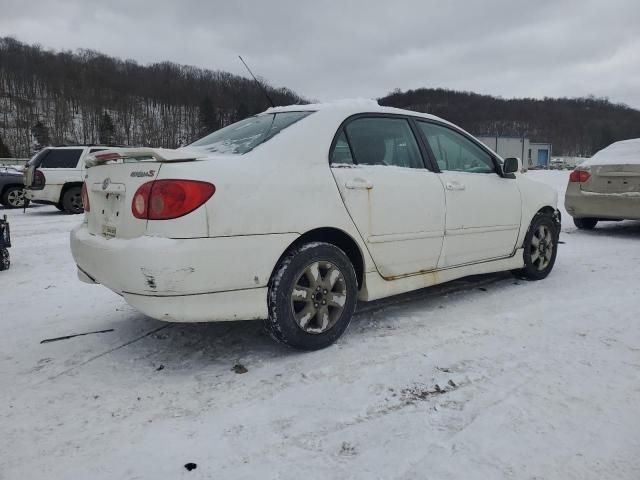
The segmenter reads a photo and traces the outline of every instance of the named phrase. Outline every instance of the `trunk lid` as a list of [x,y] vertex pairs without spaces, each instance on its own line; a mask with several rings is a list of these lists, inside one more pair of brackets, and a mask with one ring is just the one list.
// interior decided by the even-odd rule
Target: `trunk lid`
[[640,164],[610,164],[605,165],[591,165],[589,170],[591,175],[588,181],[580,185],[582,190],[588,192],[604,194],[627,194],[640,193]]
[[134,238],[142,235],[146,232],[147,220],[143,219],[138,219],[133,216],[131,208],[133,197],[138,188],[144,183],[154,180],[157,176],[161,166],[160,162],[150,161],[143,162],[107,164],[96,166],[87,170],[85,181],[89,200],[90,211],[86,213],[89,233],[109,238]]
[[140,186],[156,179],[163,163],[168,162],[187,162],[203,156],[203,151],[185,148],[180,150],[145,148],[120,148],[101,151],[87,157],[85,163],[87,168],[85,178],[90,210],[87,214],[87,221],[89,233],[107,238],[120,238],[125,239],[134,238],[145,234],[148,220],[136,218],[132,212],[133,197]]

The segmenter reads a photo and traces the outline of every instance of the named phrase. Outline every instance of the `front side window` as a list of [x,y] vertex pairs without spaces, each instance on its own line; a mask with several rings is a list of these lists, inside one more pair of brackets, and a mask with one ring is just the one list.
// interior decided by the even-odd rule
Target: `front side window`
[[491,156],[477,145],[462,135],[449,128],[442,126],[426,122],[418,121],[417,123],[424,135],[435,157],[437,163],[441,171],[455,171],[473,173],[495,173],[496,169]]
[[83,151],[82,149],[50,149],[42,159],[40,166],[42,168],[75,168]]
[[395,166],[409,168],[424,168],[422,159],[416,139],[407,120],[399,118],[373,117],[371,118],[359,118],[349,123],[346,127],[346,131],[356,163],[362,165],[372,165]]
[[262,114],[245,119],[216,131],[189,145],[189,147],[201,147],[211,152],[230,154],[242,154],[247,153],[259,145],[269,140],[286,128],[314,112],[308,111],[286,112]]

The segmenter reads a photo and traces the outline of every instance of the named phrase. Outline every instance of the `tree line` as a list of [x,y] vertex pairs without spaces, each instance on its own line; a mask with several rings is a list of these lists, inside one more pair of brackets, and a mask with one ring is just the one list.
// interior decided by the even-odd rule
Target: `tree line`
[[[27,157],[45,145],[98,143],[176,148],[233,122],[264,110],[270,106],[261,88],[252,80],[225,72],[209,70],[167,62],[143,66],[134,61],[117,59],[91,50],[65,51],[57,52],[46,50],[37,45],[28,45],[11,38],[0,38],[0,152],[18,157]],[[277,105],[304,103],[304,99],[287,88],[276,88],[266,85],[269,95]]]
[[433,114],[457,124],[474,135],[526,136],[534,142],[552,142],[554,155],[588,156],[618,140],[640,137],[640,112],[625,105],[611,103],[607,99],[591,97],[585,98],[504,99],[480,94],[442,89],[422,89],[403,91],[397,90],[378,100],[380,104]]
[[[35,45],[28,45],[9,37],[0,38],[0,156],[27,157],[46,145],[99,143],[116,145],[178,147],[231,123],[266,109],[270,105],[263,91],[253,80],[228,73],[165,62],[143,66],[131,60],[122,60],[90,50],[54,52]],[[378,100],[380,104],[429,113],[446,118],[476,135],[526,136],[533,141],[552,143],[555,155],[587,156],[617,140],[640,137],[640,111],[600,98],[583,98],[505,99],[468,92],[423,88],[405,91],[397,90]],[[276,105],[306,103],[305,99],[288,89],[265,86]]]

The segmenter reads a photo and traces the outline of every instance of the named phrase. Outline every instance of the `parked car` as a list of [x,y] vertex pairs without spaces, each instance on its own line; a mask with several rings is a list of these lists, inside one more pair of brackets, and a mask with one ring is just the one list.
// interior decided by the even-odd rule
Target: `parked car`
[[24,206],[24,195],[23,172],[16,167],[12,167],[0,166],[0,203],[4,206],[10,208],[20,208]]
[[83,212],[81,192],[85,167],[85,159],[87,155],[109,148],[105,146],[77,146],[67,146],[49,147],[42,150],[30,160],[24,174],[24,185],[26,185],[26,198],[35,203],[49,204],[54,205],[60,210],[73,214],[78,214]]
[[617,221],[627,219],[640,220],[640,139],[632,139],[614,143],[596,153],[592,158],[583,162],[571,173],[565,196],[565,208],[572,217],[576,226],[581,229],[593,229],[599,221],[608,220]]
[[102,284],[122,295],[131,306],[156,319],[181,322],[197,322],[263,318],[272,337],[298,349],[316,349],[328,346],[346,330],[358,300],[368,301],[441,283],[468,275],[510,270],[532,280],[545,278],[553,267],[557,250],[560,221],[555,190],[519,174],[522,162],[514,158],[504,160],[463,130],[440,118],[405,110],[377,106],[376,102],[342,102],[273,108],[215,132],[182,149],[116,149],[97,153],[89,160],[84,188],[85,221],[71,232],[71,247],[81,280]]

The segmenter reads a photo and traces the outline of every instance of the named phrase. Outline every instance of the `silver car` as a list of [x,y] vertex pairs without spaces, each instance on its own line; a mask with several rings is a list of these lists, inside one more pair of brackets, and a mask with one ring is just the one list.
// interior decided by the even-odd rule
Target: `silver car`
[[599,221],[606,220],[617,221],[627,219],[640,220],[640,139],[632,139],[614,143],[597,153],[590,159],[582,163],[571,173],[565,197],[565,207],[568,213],[573,217],[575,225],[581,229],[593,229]]

